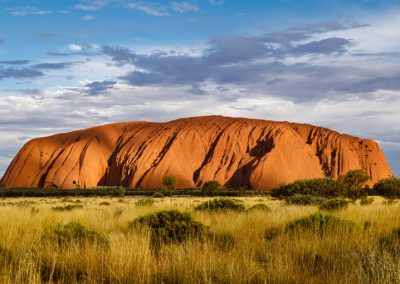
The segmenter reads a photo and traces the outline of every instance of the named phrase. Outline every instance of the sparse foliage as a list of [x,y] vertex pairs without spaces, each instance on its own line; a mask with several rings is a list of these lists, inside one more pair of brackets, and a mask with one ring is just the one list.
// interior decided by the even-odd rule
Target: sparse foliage
[[202,189],[203,195],[211,195],[217,191],[221,186],[219,182],[214,180],[212,181],[208,181],[203,184]]
[[347,207],[349,203],[350,202],[342,198],[333,198],[335,199],[331,199],[324,202],[319,206],[319,209],[324,210],[330,211],[339,210],[343,209]]
[[288,203],[286,204],[299,205],[318,205],[326,201],[327,200],[325,197],[319,196],[307,195],[296,194],[289,196],[284,200]]
[[195,207],[195,210],[227,210],[238,211],[242,211],[246,208],[245,207],[242,201],[234,199],[228,198],[216,198],[202,203]]
[[193,219],[189,213],[183,213],[177,210],[167,210],[140,217],[129,223],[129,228],[134,228],[140,226],[148,227],[150,230],[152,243],[158,246],[163,243],[181,243],[191,238],[198,238],[202,237],[205,231],[206,227]]
[[174,176],[164,176],[162,182],[163,187],[166,189],[171,191],[175,189],[176,185],[176,177]]
[[57,224],[54,226],[46,229],[44,237],[49,239],[57,243],[58,245],[63,246],[68,245],[73,242],[83,245],[87,242],[90,243],[96,243],[102,245],[108,245],[108,240],[103,235],[92,229],[87,228],[78,222],[70,222],[66,224]]
[[347,195],[352,198],[354,199],[362,195],[362,191],[364,184],[370,180],[370,176],[363,170],[352,170],[347,173],[343,176],[340,177],[339,180],[344,185],[347,190]]
[[299,180],[287,185],[283,185],[279,186],[272,191],[272,196],[284,198],[295,194],[306,195],[321,196],[329,198],[341,196],[345,195],[345,189],[343,185],[337,181],[330,178],[318,178],[314,179]]
[[392,177],[390,178],[382,179],[375,184],[373,188],[374,193],[381,195],[388,198],[399,198],[400,196],[400,179],[398,178]]

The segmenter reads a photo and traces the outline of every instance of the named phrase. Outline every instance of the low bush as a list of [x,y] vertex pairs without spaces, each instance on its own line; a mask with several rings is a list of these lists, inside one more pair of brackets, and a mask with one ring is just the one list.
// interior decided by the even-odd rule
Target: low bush
[[213,181],[208,181],[203,184],[202,188],[201,188],[204,195],[212,195],[216,193],[221,187],[220,183],[218,181],[212,180]]
[[288,203],[286,204],[297,205],[318,205],[326,201],[327,200],[325,197],[319,196],[307,195],[295,194],[293,195],[288,197],[284,200]]
[[256,204],[247,209],[249,211],[260,211],[267,212],[271,211],[270,207],[269,207],[266,205],[262,203],[258,203],[260,204]]
[[347,207],[349,203],[350,202],[345,199],[341,198],[333,198],[335,199],[331,199],[324,202],[319,206],[319,209],[324,210],[330,211],[339,210],[343,209]]
[[55,211],[61,212],[64,211],[71,211],[75,209],[80,209],[84,207],[82,205],[74,204],[73,205],[59,206],[52,207],[52,210]]
[[360,201],[360,205],[364,205],[363,206],[372,204],[374,202],[374,198],[372,197],[367,197],[365,196],[361,198]]
[[146,206],[150,206],[154,205],[154,199],[150,198],[142,198],[138,200],[135,203],[136,206],[141,206],[145,207]]
[[118,189],[118,196],[121,197],[125,197],[126,193],[126,188],[122,186],[119,186]]
[[346,189],[346,196],[353,199],[353,200],[366,194],[367,193],[364,189],[365,184],[370,180],[370,177],[365,170],[361,169],[355,169],[357,170],[352,170],[347,172],[346,174],[339,177],[339,182],[343,184]]
[[99,205],[102,206],[109,206],[110,204],[110,202],[100,202]]
[[49,239],[55,242],[61,246],[66,246],[72,242],[78,243],[79,245],[83,245],[86,243],[95,243],[104,246],[108,246],[108,239],[104,236],[98,232],[90,228],[87,228],[78,222],[70,222],[66,224],[57,224],[53,226],[46,229],[44,234],[45,238]]
[[392,198],[388,198],[390,199],[386,199],[383,203],[383,204],[388,205],[393,205],[397,203],[398,201],[399,200]]
[[167,210],[140,217],[129,223],[128,228],[147,227],[150,229],[152,244],[157,245],[164,243],[181,243],[191,238],[202,238],[207,228],[199,222],[195,221],[189,213],[183,213],[176,210]]
[[164,194],[160,192],[154,192],[152,196],[155,198],[163,198],[164,196]]
[[354,223],[347,221],[341,219],[327,214],[316,213],[312,215],[301,218],[290,222],[286,225],[285,230],[286,233],[296,233],[308,231],[319,235],[323,235],[329,231],[337,231],[338,229],[341,231],[345,230],[346,231],[353,229]]
[[271,194],[273,197],[277,197],[284,198],[295,194],[306,195],[321,196],[330,198],[331,197],[343,196],[346,192],[344,185],[337,181],[330,178],[315,178],[317,179],[312,179],[298,180],[290,184],[286,185],[278,186],[277,188],[273,189]]
[[204,202],[200,204],[195,207],[195,210],[224,210],[241,211],[245,210],[245,206],[241,200],[234,199],[228,198],[217,198]]
[[393,178],[389,178],[383,179],[379,181],[374,185],[373,190],[375,194],[383,196],[389,198],[399,198],[400,196],[400,180],[399,178],[391,177]]

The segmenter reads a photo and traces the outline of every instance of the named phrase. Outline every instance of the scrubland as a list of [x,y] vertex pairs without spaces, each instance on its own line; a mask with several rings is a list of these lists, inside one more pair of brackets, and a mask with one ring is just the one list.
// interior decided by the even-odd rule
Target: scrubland
[[[136,197],[115,197],[72,198],[0,198],[0,283],[367,283],[400,283],[400,221],[400,203],[388,202],[380,197],[374,197],[373,202],[365,202],[361,205],[360,200],[350,203],[347,208],[331,211],[322,211],[316,206],[289,205],[283,201],[267,197],[239,197],[246,209],[242,210],[194,210],[196,206],[212,198],[194,197],[154,198],[150,201]],[[128,225],[135,219],[156,212],[171,209],[190,213],[194,220],[204,225],[208,233],[200,238],[192,236],[181,242],[163,243],[157,246],[152,243],[150,229],[146,227],[133,227]],[[247,209],[256,204],[265,204],[252,210]]]

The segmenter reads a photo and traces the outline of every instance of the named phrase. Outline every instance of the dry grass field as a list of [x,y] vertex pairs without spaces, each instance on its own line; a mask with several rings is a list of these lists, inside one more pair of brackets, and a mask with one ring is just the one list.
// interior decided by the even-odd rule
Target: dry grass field
[[[183,197],[175,198],[154,198],[155,204],[148,206],[137,205],[138,197],[109,198],[9,198],[0,200],[0,245],[1,283],[367,283],[400,283],[400,234],[394,230],[400,227],[400,207],[397,203],[389,204],[377,196],[372,204],[360,206],[359,201],[342,210],[326,213],[341,220],[325,230],[323,222],[310,227],[300,225],[294,230],[289,229],[288,223],[303,217],[311,216],[319,211],[316,206],[287,205],[283,202],[266,197],[240,198],[248,208],[255,204],[264,203],[272,210],[220,211],[195,211],[193,207],[210,198]],[[136,218],[164,209],[175,209],[191,213],[195,220],[207,226],[209,231],[223,238],[211,238],[193,239],[177,244],[164,244],[158,247],[151,246],[149,229],[128,229],[128,223]],[[71,222],[79,223],[85,232],[77,237],[54,238],[55,228]]]

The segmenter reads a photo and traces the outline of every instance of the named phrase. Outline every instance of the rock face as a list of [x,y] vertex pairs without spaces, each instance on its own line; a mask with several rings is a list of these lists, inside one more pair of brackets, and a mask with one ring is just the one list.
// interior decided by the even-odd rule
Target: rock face
[[338,133],[324,128],[301,124],[216,116],[181,119],[165,123],[137,122],[111,124],[32,140],[25,145],[14,159],[0,182],[1,187],[49,187],[74,188],[76,183],[85,188],[110,185],[123,185],[127,187],[159,188],[164,175],[176,175],[178,188],[200,186],[206,181],[215,180],[226,186],[245,186],[266,191],[282,183],[288,183],[298,179],[322,177],[326,175],[335,178],[353,169],[365,169],[371,177],[370,185],[380,179],[393,175],[382,151],[376,142]]

